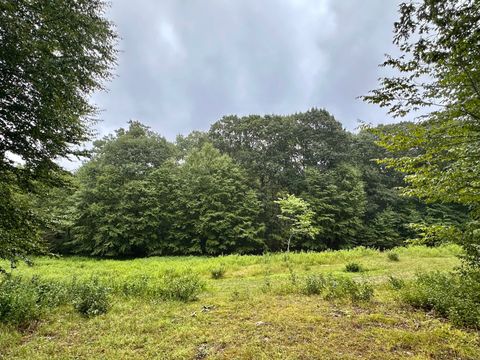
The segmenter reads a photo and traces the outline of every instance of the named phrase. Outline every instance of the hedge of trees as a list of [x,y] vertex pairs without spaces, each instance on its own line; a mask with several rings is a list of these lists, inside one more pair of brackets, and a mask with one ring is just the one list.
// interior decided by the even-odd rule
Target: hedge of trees
[[[373,161],[388,155],[375,142],[377,135],[370,131],[361,131],[357,134],[348,133],[326,110],[312,109],[306,112],[285,116],[274,115],[237,117],[227,116],[214,123],[208,132],[193,132],[187,136],[178,136],[173,144],[138,121],[130,121],[127,129],[119,129],[114,134],[95,142],[91,159],[70,177],[69,186],[53,189],[38,199],[35,209],[49,219],[42,235],[54,252],[82,254],[109,257],[125,257],[172,254],[176,255],[197,254],[259,253],[284,250],[288,230],[280,218],[279,198],[291,194],[303,199],[313,212],[312,222],[317,230],[314,236],[296,236],[289,247],[293,250],[313,250],[336,249],[361,245],[390,249],[418,236],[419,228],[410,224],[430,225],[435,224],[461,226],[466,216],[465,209],[454,205],[427,204],[414,198],[400,197],[397,188],[403,184],[402,175]],[[378,127],[385,130],[405,125],[399,124]]]

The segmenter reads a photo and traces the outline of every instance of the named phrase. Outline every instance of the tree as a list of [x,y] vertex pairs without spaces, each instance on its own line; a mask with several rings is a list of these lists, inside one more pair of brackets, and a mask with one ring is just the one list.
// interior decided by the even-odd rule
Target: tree
[[355,244],[361,233],[366,202],[365,198],[364,185],[361,179],[361,173],[351,165],[345,163],[323,172],[315,168],[307,168],[307,187],[302,196],[309,202],[314,213],[313,222],[318,229],[317,236],[303,245],[313,250],[318,250],[326,248],[338,248]]
[[480,76],[478,40],[480,36],[477,26],[480,3],[474,0],[462,1],[449,0],[440,2],[430,1],[411,1],[400,6],[401,19],[395,25],[395,41],[403,55],[396,59],[389,56],[383,65],[396,69],[402,76],[381,79],[381,88],[373,91],[363,99],[387,108],[395,116],[403,116],[414,110],[431,109],[428,113],[420,118],[418,123],[398,128],[393,131],[381,132],[380,144],[393,153],[421,148],[421,152],[397,158],[389,157],[383,162],[407,174],[408,187],[405,193],[434,201],[447,201],[476,205],[480,203],[478,175],[480,168],[477,160],[480,154]]
[[304,169],[309,166],[314,166],[324,169],[331,167],[345,159],[348,152],[349,136],[340,123],[331,115],[327,111],[314,108],[304,113],[299,113],[285,116],[273,115],[260,116],[252,115],[240,118],[236,116],[226,116],[212,125],[209,134],[213,144],[221,151],[226,153],[259,179],[262,186],[269,186],[282,187],[291,192],[298,191],[302,184]]
[[309,237],[313,238],[318,232],[318,228],[313,225],[314,212],[310,208],[309,204],[304,200],[295,196],[296,195],[287,194],[287,195],[279,198],[274,202],[280,206],[280,214],[277,215],[279,219],[283,222],[286,228],[288,236],[287,243],[287,254],[290,250],[291,240],[297,237]]
[[[10,261],[10,266],[13,270],[17,259],[22,259],[26,260],[27,255],[38,252],[44,249],[40,241],[40,234],[39,229],[42,222],[40,217],[34,208],[32,199],[19,189],[14,183],[10,183],[6,181],[0,181],[0,248],[0,259],[5,259]],[[0,265],[0,273],[7,271]]]
[[[106,3],[102,0],[37,0],[33,1],[19,0],[0,3],[0,84],[0,173],[11,172],[24,179],[49,178],[50,170],[58,167],[54,161],[58,157],[85,154],[74,147],[89,139],[89,123],[96,108],[89,103],[89,96],[95,91],[103,88],[104,81],[110,78],[116,55],[116,35],[110,22],[104,18]],[[10,155],[16,155],[24,161],[24,166],[16,167]]]
[[172,205],[176,210],[176,214],[171,232],[171,238],[179,244],[176,248],[181,249],[181,253],[218,255],[224,253],[242,253],[263,252],[265,245],[262,237],[264,228],[259,218],[261,206],[257,193],[249,182],[244,170],[239,167],[228,155],[223,155],[208,142],[199,149],[194,149],[186,158],[184,163],[180,165],[177,177],[179,190],[178,197]]
[[149,179],[151,173],[174,155],[174,146],[139,122],[131,121],[127,130],[118,129],[115,136],[108,136],[94,143],[93,158],[78,171],[79,190],[73,195],[76,199],[76,209],[72,232],[72,245],[76,252],[102,256],[140,256],[148,254],[150,249],[155,247],[158,240],[158,208],[155,195],[155,189]]
[[243,117],[231,116],[226,116],[212,125],[209,132],[209,137],[216,148],[230,156],[247,171],[250,178],[257,180],[263,206],[262,220],[266,226],[266,240],[271,250],[281,249],[282,236],[279,232],[280,226],[276,213],[277,207],[274,202],[280,192],[299,194],[305,189],[305,168],[314,167],[324,170],[332,167],[348,158],[350,147],[350,136],[342,127],[341,123],[325,110],[314,108],[306,112],[283,116],[277,115],[267,115],[263,116],[253,115]]
[[[480,161],[480,72],[479,23],[480,0],[457,1],[453,0],[439,1],[423,0],[400,4],[400,19],[395,24],[394,42],[402,54],[396,58],[389,56],[383,65],[395,69],[398,75],[382,78],[380,88],[364,96],[364,100],[387,107],[392,115],[401,117],[417,110],[424,112],[416,124],[398,128],[392,132],[379,132],[380,139],[379,143],[393,154],[404,154],[385,158],[383,163],[406,174],[407,186],[403,193],[430,201],[453,202],[471,207],[474,220],[480,218]],[[480,255],[480,246],[476,246],[477,251]],[[476,236],[467,241],[475,241]]]
[[0,186],[4,203],[0,208],[0,258],[13,260],[17,257],[39,249],[39,218],[28,204],[34,192],[39,192],[45,184],[56,184],[62,181],[63,173],[55,161],[58,157],[77,156],[86,154],[78,148],[89,136],[95,108],[89,101],[91,93],[103,88],[105,80],[110,79],[116,56],[115,44],[117,38],[112,25],[104,16],[106,4],[103,0],[20,0],[0,2]]
[[180,160],[184,160],[188,154],[194,151],[195,149],[200,150],[203,145],[210,142],[209,138],[208,133],[200,131],[193,131],[186,136],[181,135],[177,135],[175,142],[177,153],[177,158]]

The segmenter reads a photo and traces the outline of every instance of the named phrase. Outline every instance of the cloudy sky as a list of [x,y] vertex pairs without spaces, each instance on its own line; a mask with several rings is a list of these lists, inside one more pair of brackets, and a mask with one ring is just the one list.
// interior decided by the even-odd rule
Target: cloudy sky
[[327,108],[348,130],[354,130],[358,120],[374,123],[391,121],[379,107],[362,103],[357,97],[375,87],[382,70],[377,67],[385,54],[394,51],[391,44],[393,24],[397,16],[398,0],[142,0],[113,0],[109,16],[115,23],[121,39],[119,46],[121,52],[115,78],[108,86],[110,91],[94,95],[94,101],[102,110],[97,128],[100,136],[126,124],[129,119],[140,120],[171,140],[178,134],[186,134],[192,130],[207,130],[210,124],[227,114],[285,114],[304,111],[312,107]]

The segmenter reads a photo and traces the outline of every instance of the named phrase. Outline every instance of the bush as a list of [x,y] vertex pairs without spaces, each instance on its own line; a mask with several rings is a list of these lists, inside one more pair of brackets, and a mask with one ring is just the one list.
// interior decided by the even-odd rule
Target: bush
[[320,275],[308,275],[305,279],[304,287],[303,288],[303,292],[307,295],[319,295],[324,290],[327,285],[327,282],[324,276]]
[[370,301],[374,294],[373,287],[369,284],[365,282],[358,282],[346,277],[338,277],[334,278],[332,277],[328,282],[325,297],[327,300],[342,299],[349,299],[353,302],[364,301]]
[[125,296],[136,296],[140,297],[145,296],[147,293],[148,295],[150,278],[148,275],[142,275],[139,277],[133,278],[128,280],[124,282],[119,285],[121,294]]
[[480,272],[476,271],[461,273],[441,273],[437,272],[420,274],[414,281],[404,288],[401,294],[403,301],[414,307],[423,309],[427,311],[432,310],[438,314],[451,320],[454,325],[467,327],[476,329],[480,329]]
[[398,262],[400,260],[399,257],[398,253],[392,252],[388,252],[387,255],[388,260],[392,261],[393,262]]
[[33,277],[30,282],[30,285],[33,287],[37,294],[38,299],[37,300],[38,304],[42,307],[46,307],[51,308],[64,304],[68,302],[71,296],[68,287],[64,283],[43,280],[37,277]]
[[374,292],[373,286],[370,284],[366,282],[353,282],[354,285],[350,287],[349,292],[349,296],[351,301],[354,302],[364,301],[365,302],[369,301],[373,298]]
[[220,266],[212,269],[211,270],[211,278],[214,279],[219,279],[224,277],[226,271],[223,265]]
[[38,294],[35,288],[31,283],[23,281],[18,277],[6,276],[0,280],[0,321],[20,325],[24,324],[32,320],[38,319],[41,313],[41,308],[38,300]]
[[184,273],[182,274],[174,272],[168,272],[163,279],[163,283],[159,291],[160,297],[167,300],[176,300],[186,302],[196,300],[201,292],[204,288],[204,283],[200,279],[198,275],[193,273]]
[[404,280],[401,279],[390,275],[388,279],[390,287],[395,290],[398,290],[402,289],[405,285],[405,284]]
[[352,273],[361,272],[363,270],[361,266],[358,263],[352,262],[346,264],[345,269],[346,272],[354,272]]
[[73,289],[73,304],[75,309],[81,314],[87,317],[97,316],[106,313],[110,307],[109,296],[110,289],[98,281],[99,280],[95,278],[88,282],[78,284],[74,282]]
[[326,300],[337,300],[348,299],[353,302],[366,301],[370,301],[374,294],[373,288],[369,283],[362,281],[356,281],[349,278],[330,275],[326,277],[320,274],[318,275],[308,275],[305,279],[304,285],[302,291],[307,295],[318,295],[323,293]]

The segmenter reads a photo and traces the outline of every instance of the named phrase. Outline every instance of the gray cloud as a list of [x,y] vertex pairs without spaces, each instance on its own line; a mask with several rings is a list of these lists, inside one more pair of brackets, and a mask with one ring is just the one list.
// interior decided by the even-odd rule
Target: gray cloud
[[101,136],[123,125],[131,118],[140,120],[172,140],[178,132],[185,134],[195,129],[208,129],[210,124],[227,114],[276,113],[283,114],[304,111],[313,106],[326,108],[349,129],[355,128],[357,119],[375,123],[389,121],[384,112],[373,106],[365,104],[355,98],[376,86],[376,80],[380,75],[377,65],[383,60],[383,53],[394,51],[391,44],[393,23],[396,18],[397,1],[373,0],[204,0],[200,1],[190,0],[114,0],[109,15],[116,24],[121,37],[119,65],[116,71],[118,77],[109,84],[110,92],[94,95],[94,101],[103,111],[100,115],[103,121],[97,126]]

